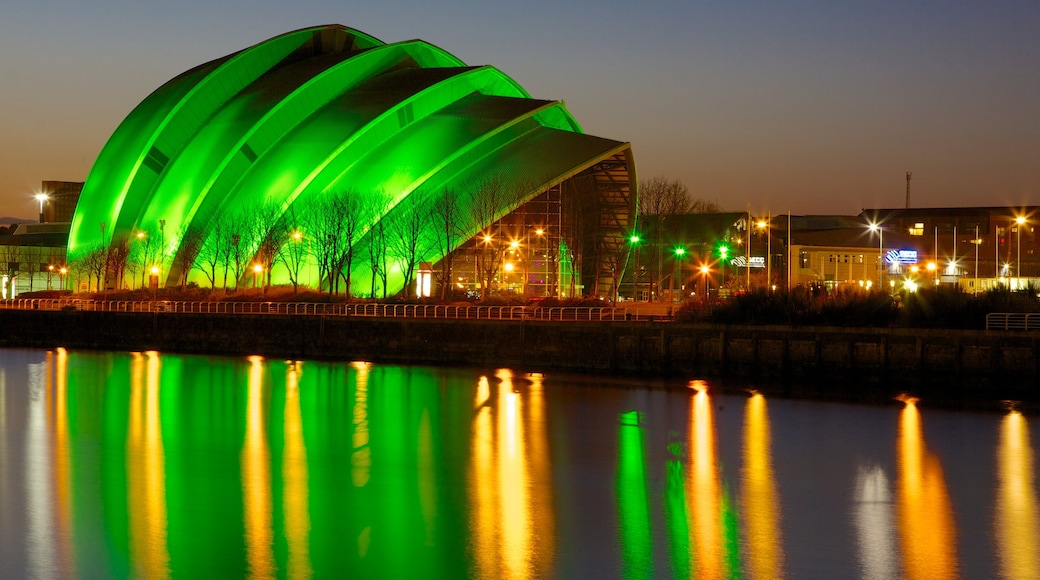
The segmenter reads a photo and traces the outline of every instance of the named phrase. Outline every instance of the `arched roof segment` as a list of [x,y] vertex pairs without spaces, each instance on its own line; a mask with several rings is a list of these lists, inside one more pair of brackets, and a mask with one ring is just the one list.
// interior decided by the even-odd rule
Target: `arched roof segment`
[[[217,216],[261,205],[277,207],[280,212],[301,208],[319,196],[345,191],[388,199],[363,220],[369,227],[404,207],[402,200],[431,199],[493,175],[523,189],[528,198],[629,145],[586,135],[561,102],[537,100],[506,74],[491,66],[469,67],[442,49],[419,40],[387,44],[360,32],[337,25],[296,30],[187,71],[160,87],[131,112],[110,138],[91,170],[72,224],[68,259],[74,260],[97,246],[125,244],[135,231],[165,223],[164,284],[180,280],[179,234],[192,231],[209,236]],[[96,227],[99,222],[110,224],[107,233]]]

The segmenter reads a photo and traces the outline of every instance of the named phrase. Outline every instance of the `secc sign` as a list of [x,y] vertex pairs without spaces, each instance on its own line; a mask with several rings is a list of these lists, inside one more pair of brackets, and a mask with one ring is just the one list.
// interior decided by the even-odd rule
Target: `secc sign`
[[918,263],[918,251],[914,249],[900,249],[898,250],[891,250],[887,251],[885,258],[886,263],[902,265]]

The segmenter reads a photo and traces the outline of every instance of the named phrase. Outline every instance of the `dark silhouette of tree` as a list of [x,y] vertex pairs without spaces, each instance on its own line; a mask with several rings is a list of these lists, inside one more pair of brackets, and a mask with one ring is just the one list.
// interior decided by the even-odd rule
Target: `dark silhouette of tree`
[[445,189],[434,200],[431,207],[430,218],[435,224],[433,246],[442,257],[440,263],[440,290],[442,301],[447,299],[449,290],[453,285],[453,270],[456,250],[462,241],[464,233],[464,215],[457,192],[452,189]]

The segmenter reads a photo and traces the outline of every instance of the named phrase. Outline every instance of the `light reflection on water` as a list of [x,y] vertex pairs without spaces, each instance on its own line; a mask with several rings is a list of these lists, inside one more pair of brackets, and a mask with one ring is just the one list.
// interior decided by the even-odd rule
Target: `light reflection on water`
[[59,351],[0,351],[0,554],[6,575],[48,577],[197,576],[306,578],[316,576],[483,578],[615,577],[629,578],[938,577],[974,576],[1040,578],[1040,532],[1031,419],[1013,411],[1001,417],[922,410],[912,400],[886,407],[861,407],[713,393],[711,384],[693,380],[686,389],[650,389],[633,382],[496,371],[482,375],[471,370],[162,355],[158,353],[70,353]]

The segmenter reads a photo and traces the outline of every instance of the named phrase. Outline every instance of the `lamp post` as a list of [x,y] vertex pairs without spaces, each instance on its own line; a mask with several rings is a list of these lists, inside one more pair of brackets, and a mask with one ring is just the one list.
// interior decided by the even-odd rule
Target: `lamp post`
[[39,222],[44,224],[44,206],[45,202],[50,198],[46,193],[39,193],[34,196],[39,203]]
[[726,279],[726,263],[728,259],[728,255],[729,249],[725,244],[721,244],[718,250],[720,257],[721,268],[722,276],[722,287],[725,287]]
[[[680,261],[686,252],[685,248],[680,246],[674,249],[674,254],[675,258],[673,261],[672,288],[672,301],[677,303],[676,296],[676,281],[678,274],[677,272],[681,272],[681,266]],[[681,284],[680,289],[681,291]]]
[[1017,239],[1016,243],[1017,247],[1017,255],[1016,276],[1018,280],[1016,287],[1021,287],[1021,280],[1022,276],[1021,269],[1021,233],[1022,227],[1026,222],[1026,218],[1022,216],[1018,216],[1015,221],[1017,225],[1016,231],[1017,233]]
[[771,238],[770,234],[771,222],[771,215],[767,214],[767,220],[760,220],[757,224],[759,229],[764,230],[767,240],[766,271],[767,276],[766,283],[767,290],[772,287],[771,270]]
[[[548,283],[549,275],[548,250],[546,245],[546,250],[543,258],[544,262],[543,293],[544,296],[549,296],[549,287]],[[534,232],[539,239],[540,240],[544,239],[545,229],[539,228]],[[540,242],[538,246],[542,246]]]
[[50,263],[47,267],[48,272],[47,277],[47,289],[51,291],[51,280],[54,270],[54,265]]
[[883,229],[879,223],[869,223],[869,231],[878,233],[879,241],[879,253],[878,264],[879,288],[883,288],[884,263],[883,254]]
[[632,235],[629,240],[634,248],[635,254],[633,281],[633,301],[637,301],[638,289],[639,265],[639,249],[638,244],[641,238],[637,235]]
[[261,273],[263,269],[262,265],[258,263],[253,266],[254,276],[254,286],[257,290],[257,295],[260,296],[259,278]]
[[65,289],[64,285],[65,277],[67,273],[67,268],[63,266],[59,269],[59,281],[61,286],[61,290],[64,291]]
[[164,271],[165,245],[164,232],[165,220],[160,218],[159,222],[160,236],[160,266],[159,264],[160,274]]
[[702,279],[703,293],[702,302],[706,302],[708,299],[708,286],[707,281],[708,275],[710,271],[710,267],[706,264],[702,264],[699,269]]

